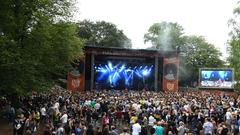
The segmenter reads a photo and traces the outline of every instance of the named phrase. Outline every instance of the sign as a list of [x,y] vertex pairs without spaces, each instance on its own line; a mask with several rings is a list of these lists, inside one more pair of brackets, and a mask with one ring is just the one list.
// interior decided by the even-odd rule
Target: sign
[[68,73],[67,82],[67,89],[71,91],[83,91],[84,87],[84,75],[80,74],[76,74]]
[[178,70],[179,62],[177,57],[172,57],[174,58],[164,58],[163,69],[163,91],[168,92],[177,92],[178,90]]

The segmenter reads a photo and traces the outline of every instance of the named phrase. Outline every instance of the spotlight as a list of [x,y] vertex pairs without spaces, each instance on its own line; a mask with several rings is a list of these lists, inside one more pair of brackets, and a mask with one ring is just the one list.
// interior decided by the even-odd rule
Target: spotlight
[[142,73],[143,76],[147,76],[149,74],[148,70],[143,70]]

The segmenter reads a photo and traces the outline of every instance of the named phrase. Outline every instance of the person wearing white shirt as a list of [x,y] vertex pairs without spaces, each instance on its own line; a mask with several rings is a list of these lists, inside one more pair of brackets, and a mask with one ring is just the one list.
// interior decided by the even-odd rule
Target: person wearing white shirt
[[203,124],[204,134],[204,135],[208,134],[212,135],[213,133],[213,125],[210,120],[211,119],[207,118],[205,123]]
[[42,107],[40,111],[41,112],[41,116],[44,116],[45,118],[46,114],[46,108],[44,107]]
[[59,109],[59,103],[57,101],[54,105],[54,109],[55,108]]
[[152,126],[155,124],[153,123],[157,121],[156,120],[151,114],[148,119],[149,123],[149,124],[147,125]]
[[226,113],[226,120],[231,120],[232,119],[232,115],[230,111],[230,108]]
[[43,106],[40,111],[41,113],[41,119],[44,123],[45,122],[46,116],[46,108]]
[[227,124],[229,129],[232,127],[230,126],[232,121],[233,115],[232,117],[231,109],[228,109],[225,115],[226,121]]
[[141,127],[139,123],[137,121],[136,123],[132,125],[132,135],[140,135],[141,131]]
[[96,110],[99,110],[101,106],[100,103],[97,102],[94,107]]
[[65,112],[60,119],[63,124],[66,124],[68,120],[68,116]]

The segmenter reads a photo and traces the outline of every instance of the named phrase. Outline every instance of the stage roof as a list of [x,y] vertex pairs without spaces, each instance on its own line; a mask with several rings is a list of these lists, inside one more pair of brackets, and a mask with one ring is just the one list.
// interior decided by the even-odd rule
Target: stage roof
[[90,46],[86,46],[84,47],[85,53],[86,54],[105,55],[109,55],[128,56],[139,56],[156,57],[154,56],[161,57],[176,57],[178,55],[177,51],[166,51],[151,49],[132,49],[126,48],[108,47],[102,47]]

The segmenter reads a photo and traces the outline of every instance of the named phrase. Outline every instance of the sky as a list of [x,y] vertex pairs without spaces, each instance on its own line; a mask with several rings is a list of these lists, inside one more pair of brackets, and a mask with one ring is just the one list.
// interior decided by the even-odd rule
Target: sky
[[172,22],[176,22],[181,25],[184,29],[185,35],[194,35],[203,36],[210,43],[214,44],[223,54],[223,56],[227,56],[227,50],[226,52],[227,42],[229,39],[228,33],[230,32],[230,28],[228,28],[228,21],[233,15],[233,10],[238,0],[77,0],[77,4],[78,14],[74,15],[76,20],[81,20],[88,19],[92,21],[105,21],[110,22],[116,25],[118,29],[123,30],[124,34],[132,41],[133,48],[146,48],[150,46],[150,44],[144,44],[143,37],[145,33],[147,33],[148,29],[151,25],[155,23],[159,23],[163,21]]

